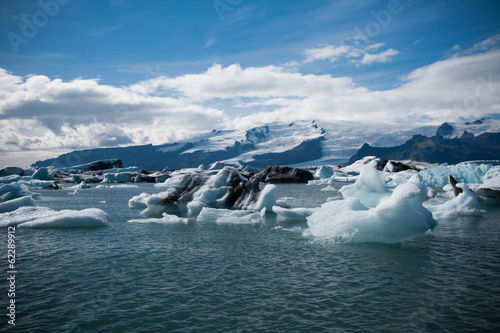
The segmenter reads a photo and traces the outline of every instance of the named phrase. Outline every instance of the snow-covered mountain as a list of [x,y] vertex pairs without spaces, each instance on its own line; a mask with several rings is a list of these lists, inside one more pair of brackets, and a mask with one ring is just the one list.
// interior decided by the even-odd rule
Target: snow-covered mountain
[[486,132],[500,132],[500,121],[485,118],[474,122],[462,123],[445,123],[439,126],[430,126],[414,128],[403,128],[399,125],[381,124],[368,125],[359,123],[345,122],[319,123],[315,121],[299,121],[291,123],[273,123],[245,130],[217,130],[185,140],[156,146],[148,145],[112,148],[103,148],[75,151],[52,159],[36,162],[35,166],[48,166],[65,167],[104,159],[121,158],[128,167],[132,165],[147,169],[162,169],[167,166],[173,169],[189,167],[196,167],[201,164],[209,165],[217,161],[240,167],[248,165],[259,167],[270,165],[287,165],[298,166],[332,164],[345,164],[365,142],[374,147],[393,147],[403,144],[415,135],[432,136],[438,134],[446,138],[463,138],[480,135]]

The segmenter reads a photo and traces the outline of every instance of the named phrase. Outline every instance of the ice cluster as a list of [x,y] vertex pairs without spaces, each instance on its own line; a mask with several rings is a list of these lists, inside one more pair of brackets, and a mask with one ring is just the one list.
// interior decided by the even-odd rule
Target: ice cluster
[[261,190],[259,186],[259,179],[246,180],[235,168],[227,166],[219,170],[184,169],[173,172],[170,178],[163,183],[156,184],[155,187],[167,189],[165,191],[155,194],[143,193],[130,199],[129,208],[144,208],[142,213],[149,216],[157,216],[163,213],[184,215],[192,217],[198,216],[204,208],[215,208],[224,209],[233,208],[247,210],[260,211],[264,208],[271,210],[276,203],[276,185],[268,184]]
[[[67,227],[88,227],[105,226],[109,218],[108,214],[99,209],[92,208],[81,210],[62,210],[58,211],[45,207],[38,207],[34,199],[41,196],[30,191],[28,185],[38,184],[46,180],[31,180],[19,179],[17,180],[0,186],[0,227],[14,226],[34,228]],[[38,177],[44,179],[49,178],[46,170],[39,173]],[[2,178],[11,177],[11,176],[1,177]],[[37,172],[44,169],[40,168]],[[28,177],[32,176],[23,176],[23,178]],[[35,171],[34,176],[38,174]],[[47,182],[53,183],[51,180]]]
[[[498,166],[494,166],[489,163],[482,163],[465,162],[454,165],[442,164],[420,172],[421,175],[425,184],[429,186],[441,188],[449,183],[449,175],[452,175],[457,181],[469,184],[484,184],[485,179],[490,181],[496,178],[496,182],[499,180],[498,176],[499,172]],[[493,182],[487,185],[490,186],[495,184]],[[496,177],[494,175],[496,169]],[[491,186],[495,188],[499,186]]]

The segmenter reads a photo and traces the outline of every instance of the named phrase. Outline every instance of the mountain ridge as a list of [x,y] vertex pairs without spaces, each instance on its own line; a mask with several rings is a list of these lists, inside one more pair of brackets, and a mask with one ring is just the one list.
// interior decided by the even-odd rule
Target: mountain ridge
[[[433,142],[429,141],[425,145],[436,145],[441,140],[470,140],[473,145],[477,137],[485,133],[500,133],[500,121],[486,118],[471,122],[459,123],[444,123],[440,125],[401,128],[397,125],[379,124],[369,125],[350,122],[320,123],[313,121],[297,121],[290,123],[275,122],[243,130],[215,130],[180,141],[158,145],[149,144],[132,146],[88,149],[70,152],[51,159],[36,162],[32,165],[39,167],[46,166],[65,167],[112,158],[121,158],[127,166],[137,166],[145,169],[158,170],[168,167],[172,169],[195,167],[201,164],[209,165],[218,161],[243,168],[248,165],[255,167],[264,167],[270,165],[284,165],[295,166],[335,164],[342,165],[351,162],[352,158],[368,151],[375,151],[379,148],[398,147],[419,136],[430,138],[436,137]],[[416,155],[425,159],[427,154]]]

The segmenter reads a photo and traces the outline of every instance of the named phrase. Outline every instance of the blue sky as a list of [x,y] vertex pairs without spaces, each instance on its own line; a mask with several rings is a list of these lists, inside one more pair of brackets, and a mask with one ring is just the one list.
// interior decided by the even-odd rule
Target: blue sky
[[[2,128],[0,158],[10,161],[22,156],[24,161],[36,156],[87,147],[167,142],[216,128],[257,125],[261,122],[295,117],[301,119],[311,115],[320,120],[392,120],[404,124],[461,120],[499,113],[498,90],[498,47],[500,43],[500,3],[496,1],[395,1],[310,1],[190,0],[142,1],[120,0],[83,1],[71,0],[14,1],[0,0],[0,66],[3,70],[0,88],[4,103],[0,103],[0,124]],[[156,132],[147,126],[174,123],[175,129]],[[459,77],[455,68],[465,69]]]

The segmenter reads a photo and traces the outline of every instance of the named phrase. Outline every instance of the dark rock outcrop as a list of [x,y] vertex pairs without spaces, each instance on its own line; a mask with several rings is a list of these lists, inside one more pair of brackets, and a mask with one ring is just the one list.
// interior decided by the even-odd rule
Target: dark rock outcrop
[[360,159],[366,156],[377,156],[384,159],[391,160],[412,160],[433,163],[442,163],[457,164],[461,162],[475,160],[495,160],[500,159],[500,133],[485,133],[474,138],[467,135],[463,138],[447,139],[440,136],[427,137],[420,135],[415,135],[403,145],[392,147],[373,147],[366,143],[360,148],[356,154],[352,156],[348,163],[351,164]]
[[279,166],[268,166],[255,175],[254,177],[265,183],[306,183],[310,180],[315,179],[312,173],[306,170],[295,168]]

